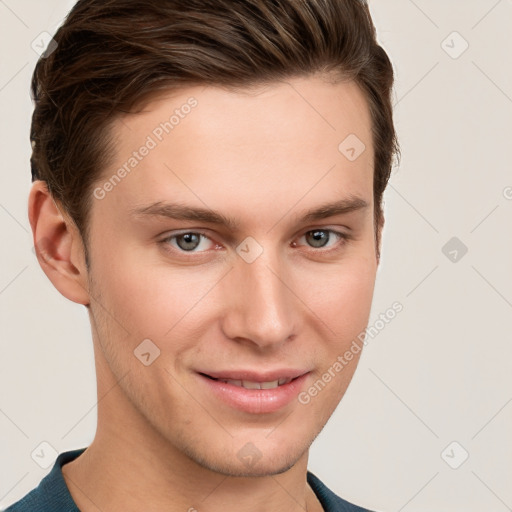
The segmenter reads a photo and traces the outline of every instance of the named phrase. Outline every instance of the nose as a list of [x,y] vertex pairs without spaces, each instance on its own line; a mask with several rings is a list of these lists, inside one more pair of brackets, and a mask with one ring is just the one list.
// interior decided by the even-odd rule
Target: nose
[[262,349],[267,349],[279,347],[297,334],[301,317],[299,309],[300,302],[293,292],[293,283],[291,283],[291,273],[286,271],[286,265],[278,255],[271,253],[271,249],[265,248],[262,254],[254,261],[249,263],[242,258],[237,256],[232,271],[227,275],[222,288],[223,302],[222,328],[225,335],[238,342]]

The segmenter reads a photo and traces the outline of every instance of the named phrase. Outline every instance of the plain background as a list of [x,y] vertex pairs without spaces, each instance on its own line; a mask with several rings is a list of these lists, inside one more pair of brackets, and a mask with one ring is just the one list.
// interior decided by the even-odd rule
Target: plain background
[[[342,402],[311,449],[309,466],[334,492],[353,502],[381,512],[505,511],[512,509],[512,379],[510,365],[512,358],[512,10],[512,0],[373,0],[370,5],[380,42],[390,56],[396,71],[395,118],[402,151],[401,167],[395,169],[385,196],[385,224],[382,262],[379,269],[370,326],[397,300],[404,310],[368,341],[356,374]],[[50,469],[41,469],[30,456],[45,441],[59,452],[88,446],[96,429],[96,388],[90,327],[85,308],[64,299],[45,277],[35,258],[26,207],[30,181],[29,129],[32,107],[28,86],[38,56],[30,44],[43,30],[53,34],[73,3],[69,0],[0,0],[0,32],[2,55],[0,63],[1,147],[0,225],[2,234],[0,276],[0,448],[0,506],[6,507],[33,489]]]

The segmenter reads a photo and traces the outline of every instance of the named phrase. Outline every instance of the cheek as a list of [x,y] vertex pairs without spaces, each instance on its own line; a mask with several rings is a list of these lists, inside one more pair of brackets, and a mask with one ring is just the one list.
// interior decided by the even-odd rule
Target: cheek
[[369,316],[373,294],[376,274],[376,264],[371,259],[362,256],[352,258],[312,272],[301,271],[300,287],[303,300],[325,323],[336,335],[345,337],[350,335],[355,330],[365,327]]
[[309,282],[309,288],[304,288],[304,293],[309,293],[310,300],[309,304],[315,315],[310,316],[314,330],[322,339],[323,343],[319,343],[319,365],[311,386],[302,394],[300,403],[309,408],[312,417],[318,418],[322,425],[327,421],[347,390],[356,369],[363,350],[363,344],[360,337],[367,326],[371,308],[375,280],[376,266],[371,260],[360,257],[345,265],[338,265],[336,270],[328,275],[323,273],[316,280]]
[[112,315],[115,320],[135,336],[162,338],[176,325],[186,321],[191,312],[205,306],[203,300],[218,278],[213,272],[206,269],[173,266],[160,259],[148,257],[147,252],[133,250],[117,251],[115,261],[107,257],[108,251],[107,246],[103,254],[98,254],[96,260],[101,263],[94,267],[94,280],[98,284],[101,297],[99,301]]

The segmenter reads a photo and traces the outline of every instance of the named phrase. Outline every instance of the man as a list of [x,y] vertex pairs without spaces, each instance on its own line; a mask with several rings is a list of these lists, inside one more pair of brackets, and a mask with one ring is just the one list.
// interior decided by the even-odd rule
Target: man
[[[384,219],[381,204],[394,156],[398,151],[391,111],[392,66],[378,43],[367,5],[359,0],[201,1],[79,0],[55,36],[55,45],[38,61],[32,84],[35,107],[31,130],[33,183],[29,198],[29,216],[40,266],[61,294],[88,309],[92,329],[98,389],[98,426],[91,446],[63,453],[39,486],[8,511],[286,511],[365,511],[335,495],[307,468],[309,448],[341,400],[355,371],[370,313]],[[350,348],[354,358],[339,360]]]

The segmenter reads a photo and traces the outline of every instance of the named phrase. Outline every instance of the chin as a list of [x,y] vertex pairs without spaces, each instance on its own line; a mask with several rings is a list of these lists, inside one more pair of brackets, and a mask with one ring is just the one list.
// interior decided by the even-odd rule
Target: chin
[[263,461],[263,459],[258,460],[252,465],[237,462],[233,465],[233,459],[221,461],[217,460],[212,464],[208,464],[207,460],[200,461],[202,466],[221,475],[232,477],[243,477],[247,478],[256,477],[264,477],[282,474],[291,469],[297,462],[300,456],[290,460],[290,457],[284,457],[279,460],[275,458],[272,460]]
[[294,444],[290,446],[281,445],[279,451],[269,445],[268,440],[261,440],[260,446],[266,446],[260,450],[256,445],[249,441],[244,443],[239,447],[240,442],[236,442],[237,447],[232,444],[230,448],[226,447],[220,447],[220,451],[199,452],[193,448],[184,450],[185,454],[200,466],[216,473],[232,477],[262,477],[282,474],[292,468],[306,453],[311,443]]

